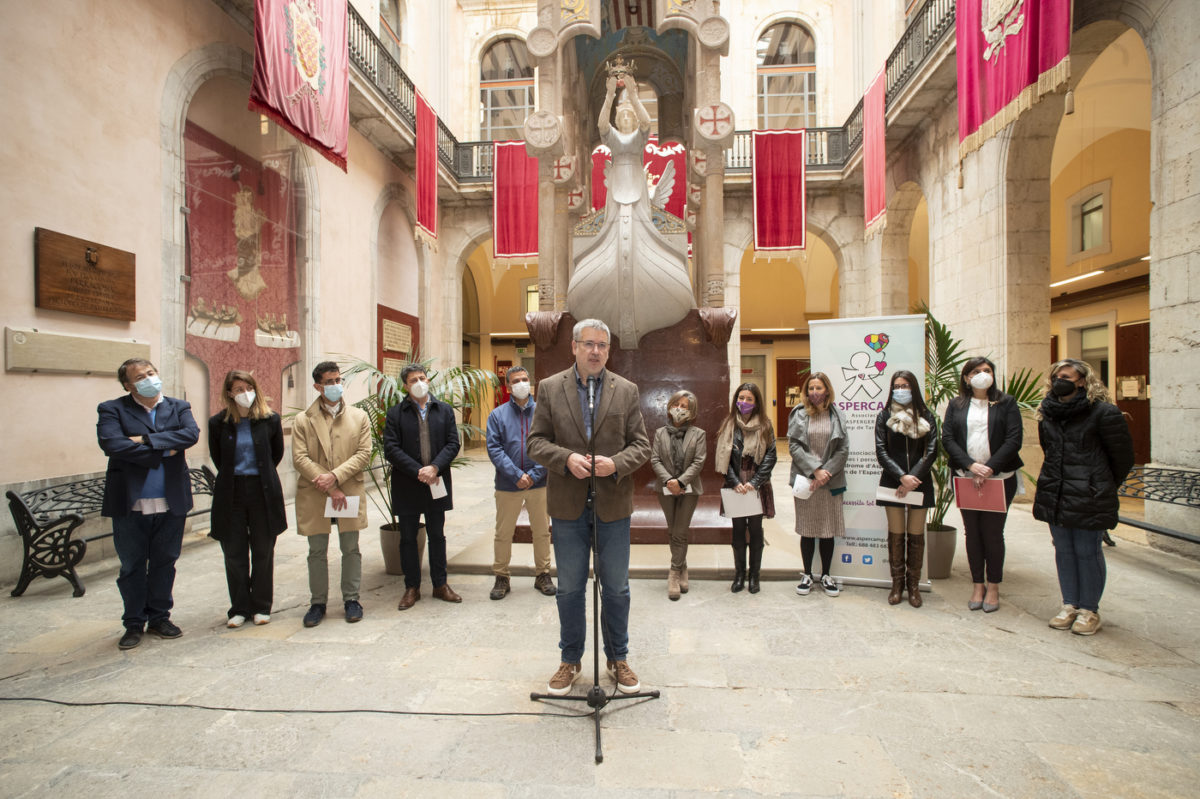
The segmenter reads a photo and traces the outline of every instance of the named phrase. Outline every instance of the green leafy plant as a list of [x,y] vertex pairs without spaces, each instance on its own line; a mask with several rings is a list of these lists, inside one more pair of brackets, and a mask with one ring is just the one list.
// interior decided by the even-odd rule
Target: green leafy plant
[[[940,418],[944,417],[946,404],[959,394],[959,381],[963,364],[968,359],[961,340],[955,337],[949,327],[937,320],[927,306],[923,303],[915,310],[926,315],[926,404]],[[928,525],[930,530],[946,530],[945,518],[954,500],[952,473],[946,454],[939,441],[938,454],[931,472],[934,485],[934,504]],[[1042,375],[1028,368],[1024,368],[1005,378],[999,375],[997,389],[1014,397],[1023,415],[1030,416],[1036,409],[1042,398],[1041,384]],[[1025,477],[1032,479],[1027,473],[1021,472]]]
[[[369,475],[376,491],[369,493],[378,510],[395,523],[396,517],[391,504],[392,467],[384,455],[384,428],[388,411],[400,403],[407,396],[397,377],[387,374],[368,361],[348,356],[338,356],[342,376],[347,384],[363,379],[368,387],[368,397],[355,404],[368,413],[371,428],[372,448]],[[417,355],[405,361],[422,364],[430,381],[431,396],[447,404],[462,416],[468,416],[470,410],[481,407],[499,385],[499,379],[494,373],[469,365],[451,367],[439,370],[433,368],[434,357]],[[466,421],[457,424],[460,441],[482,439],[485,434],[481,428]],[[456,458],[451,467],[462,466],[462,458]]]

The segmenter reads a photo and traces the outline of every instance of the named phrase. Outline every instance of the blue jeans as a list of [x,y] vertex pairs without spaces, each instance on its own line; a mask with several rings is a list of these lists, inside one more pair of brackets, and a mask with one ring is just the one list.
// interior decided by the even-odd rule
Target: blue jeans
[[117,584],[124,604],[123,623],[125,627],[142,630],[148,621],[151,625],[169,619],[173,603],[172,593],[175,574],[175,563],[180,554],[186,516],[167,513],[151,514],[131,513],[125,516],[113,517],[114,545],[121,564]]
[[1098,611],[1098,606],[1106,582],[1106,565],[1102,547],[1103,531],[1068,528],[1049,525],[1055,549],[1055,558],[1063,603],[1094,612]]
[[[559,583],[556,597],[560,623],[560,638],[561,660],[570,664],[582,661],[587,635],[586,608],[586,594],[591,548],[591,513],[585,509],[581,516],[572,520],[553,518],[552,523],[553,540]],[[630,516],[610,522],[597,521],[597,537],[596,573],[599,580],[601,600],[600,626],[602,631],[604,652],[607,658],[614,661],[627,659],[630,598],[628,579],[630,547]]]

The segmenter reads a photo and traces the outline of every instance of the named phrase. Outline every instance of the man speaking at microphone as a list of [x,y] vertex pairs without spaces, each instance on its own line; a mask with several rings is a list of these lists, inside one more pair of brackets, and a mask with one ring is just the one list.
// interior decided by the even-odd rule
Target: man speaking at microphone
[[[606,370],[611,338],[608,326],[599,319],[583,319],[574,326],[571,346],[576,365],[541,381],[527,451],[530,457],[548,469],[547,507],[552,523],[554,549],[559,579],[557,602],[560,624],[561,663],[547,685],[549,695],[566,696],[580,673],[586,638],[586,588],[590,561],[592,518],[585,505],[593,466],[596,479],[595,509],[597,537],[597,575],[601,594],[601,627],[608,671],[622,693],[637,693],[642,686],[628,663],[630,521],[633,507],[634,471],[648,460],[650,449],[636,385]],[[595,451],[594,464],[588,450]]]

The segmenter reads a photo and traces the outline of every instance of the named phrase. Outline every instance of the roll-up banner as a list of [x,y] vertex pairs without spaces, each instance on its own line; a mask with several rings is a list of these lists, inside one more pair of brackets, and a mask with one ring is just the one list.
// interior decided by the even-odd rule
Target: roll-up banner
[[811,370],[828,374],[836,405],[846,426],[849,439],[849,457],[846,468],[847,489],[843,497],[845,538],[837,542],[834,554],[833,574],[849,584],[891,586],[886,539],[886,518],[884,509],[874,504],[881,471],[874,449],[875,420],[887,402],[892,374],[901,369],[913,372],[925,393],[925,315],[906,315],[865,318],[818,320],[810,321]]

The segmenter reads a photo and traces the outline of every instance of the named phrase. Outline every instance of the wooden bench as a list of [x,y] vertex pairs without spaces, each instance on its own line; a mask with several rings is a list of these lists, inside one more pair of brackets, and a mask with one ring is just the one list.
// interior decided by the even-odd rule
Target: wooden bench
[[[23,563],[19,580],[11,595],[15,597],[21,596],[35,577],[65,577],[74,588],[73,596],[82,597],[85,589],[75,569],[86,553],[88,542],[113,536],[111,531],[76,539],[72,534],[90,517],[101,513],[105,478],[97,477],[58,484],[20,494],[10,491],[6,492],[11,513],[24,547]],[[188,470],[193,495],[212,495],[216,475],[206,466]],[[211,509],[207,507],[189,512],[189,517],[207,514]]]
[[[1200,509],[1200,471],[1140,466],[1135,466],[1118,490],[1118,495]],[[1172,529],[1140,520],[1119,516],[1119,522],[1165,536],[1200,544],[1200,535]]]

